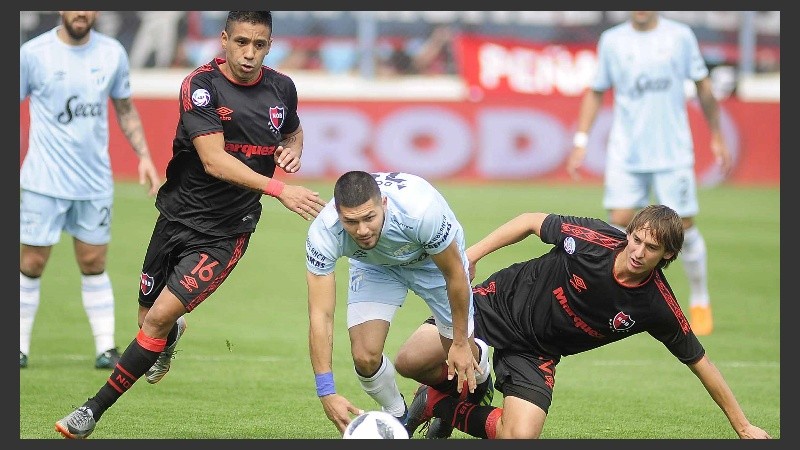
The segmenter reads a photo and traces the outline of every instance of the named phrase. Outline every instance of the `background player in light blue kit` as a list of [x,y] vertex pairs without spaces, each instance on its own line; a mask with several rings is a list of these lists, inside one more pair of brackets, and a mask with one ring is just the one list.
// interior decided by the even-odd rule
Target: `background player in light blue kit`
[[699,101],[711,132],[710,147],[723,173],[730,171],[730,156],[720,130],[719,105],[713,94],[711,81],[694,33],[687,25],[659,16],[656,11],[633,11],[630,20],[609,29],[601,34],[597,50],[599,62],[597,73],[583,99],[578,119],[573,149],[567,163],[567,171],[574,177],[579,177],[577,170],[584,161],[589,131],[601,106],[605,90],[612,88],[614,93],[613,123],[608,140],[604,179],[605,189],[603,205],[609,212],[609,223],[623,230],[631,220],[636,210],[651,203],[651,193],[655,198],[655,202],[670,206],[682,217],[685,232],[685,241],[681,257],[690,285],[689,297],[691,325],[696,335],[709,335],[713,329],[707,278],[707,252],[704,239],[695,225],[694,218],[698,212],[697,189],[694,171],[695,158],[692,137],[688,119],[684,81],[691,80],[695,84]]
[[82,300],[94,337],[96,354],[95,368],[111,369],[119,359],[114,337],[115,323],[112,285],[105,269],[112,217],[113,181],[109,153],[108,99],[113,103],[120,127],[139,158],[138,174],[140,183],[149,183],[149,194],[154,195],[162,182],[151,159],[140,118],[131,98],[128,57],[122,45],[114,39],[91,29],[98,15],[98,11],[60,11],[61,24],[20,46],[20,102],[30,97],[29,146],[20,171],[20,368],[27,367],[33,323],[40,301],[40,278],[48,261],[53,245],[59,242],[62,230],[73,237],[75,256],[81,275]]
[[[386,411],[405,423],[408,409],[396,383],[395,372],[423,383],[436,385],[447,391],[467,394],[464,384],[468,383],[469,394],[477,404],[485,394],[491,395],[489,374],[488,349],[484,343],[473,339],[473,309],[463,229],[442,195],[425,179],[406,173],[370,173],[352,170],[339,177],[334,188],[334,197],[311,224],[306,243],[310,357],[316,379],[317,393],[327,416],[342,433],[350,420],[350,413],[358,414],[361,410],[335,391],[332,369],[333,321],[336,302],[335,264],[340,257],[347,257],[350,263],[347,308],[347,322],[355,371],[363,389]],[[410,289],[427,303],[435,318],[447,362],[438,357],[442,349],[424,349],[410,357],[392,363],[383,352],[392,317],[405,300]]]

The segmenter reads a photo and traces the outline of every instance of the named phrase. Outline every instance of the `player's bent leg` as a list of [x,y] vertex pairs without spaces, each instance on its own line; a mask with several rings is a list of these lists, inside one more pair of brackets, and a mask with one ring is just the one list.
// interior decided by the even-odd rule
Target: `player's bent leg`
[[349,333],[355,372],[363,390],[380,405],[382,410],[398,418],[401,422],[405,422],[407,415],[407,409],[405,401],[397,385],[395,368],[388,356],[383,353],[384,345],[389,329],[389,321],[382,319],[371,319],[349,327]]
[[504,397],[503,404],[503,412],[497,423],[496,430],[496,438],[501,439],[538,439],[542,431],[547,414],[542,408],[526,400],[510,395]]
[[446,360],[447,356],[441,344],[440,336],[436,326],[430,323],[422,323],[402,345],[395,358],[394,364],[397,371],[402,377],[413,379],[423,384],[433,385],[441,382],[442,362]]

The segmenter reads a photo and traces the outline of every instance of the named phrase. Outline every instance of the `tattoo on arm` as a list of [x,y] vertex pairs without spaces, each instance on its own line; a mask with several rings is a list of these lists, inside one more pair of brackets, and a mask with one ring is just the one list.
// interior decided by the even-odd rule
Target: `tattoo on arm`
[[285,138],[281,141],[281,145],[285,147],[293,147],[294,142],[297,142],[296,135],[292,135]]
[[129,97],[122,99],[112,99],[113,104],[117,115],[118,124],[137,155],[141,158],[150,156],[148,146],[146,141],[142,123],[137,111]]
[[303,147],[303,132],[301,127],[296,131],[289,135],[282,136],[283,138],[280,143],[283,147],[288,147],[294,149],[298,155],[302,155]]

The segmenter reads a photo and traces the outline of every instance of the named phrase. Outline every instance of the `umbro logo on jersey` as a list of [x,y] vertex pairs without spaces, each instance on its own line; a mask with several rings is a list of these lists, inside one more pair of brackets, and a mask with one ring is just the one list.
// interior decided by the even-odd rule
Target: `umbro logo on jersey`
[[185,274],[183,280],[180,280],[180,282],[187,291],[192,292],[199,287],[196,279],[193,277],[186,275]]
[[367,254],[365,251],[361,250],[357,250],[353,253],[353,257],[356,258],[362,258],[367,256]]
[[228,121],[233,119],[229,116],[233,113],[233,110],[227,107],[223,106],[220,107],[215,110],[222,121]]
[[570,283],[579,293],[586,289],[587,289],[587,287],[583,279],[578,276],[572,273],[572,277],[569,281]]

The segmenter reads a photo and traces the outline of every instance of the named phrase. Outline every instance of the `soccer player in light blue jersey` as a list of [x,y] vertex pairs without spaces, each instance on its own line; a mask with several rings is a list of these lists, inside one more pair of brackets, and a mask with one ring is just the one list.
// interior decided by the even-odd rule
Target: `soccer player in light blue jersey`
[[730,171],[731,161],[728,149],[721,133],[719,105],[713,94],[711,80],[695,36],[689,26],[661,16],[655,11],[632,11],[630,20],[602,32],[598,45],[598,68],[595,77],[584,96],[579,115],[572,150],[567,162],[567,170],[575,179],[580,177],[577,170],[585,159],[589,131],[601,107],[605,90],[613,89],[613,122],[608,141],[604,178],[603,206],[609,211],[609,223],[624,230],[637,210],[651,203],[650,195],[658,203],[671,207],[681,216],[685,230],[685,240],[682,257],[690,288],[689,296],[691,325],[696,335],[709,335],[713,327],[707,279],[707,252],[705,242],[693,220],[699,210],[694,169],[695,159],[691,130],[689,125],[684,82],[689,79],[695,83],[697,96],[711,133],[710,147],[724,175]]
[[112,217],[113,183],[109,152],[109,128],[108,99],[113,103],[119,125],[139,158],[138,174],[140,183],[149,183],[149,194],[154,195],[162,182],[151,159],[140,117],[131,100],[128,56],[117,40],[93,30],[98,11],[60,11],[61,24],[20,46],[20,102],[29,97],[30,122],[29,145],[20,171],[20,368],[27,367],[34,318],[40,303],[40,278],[47,264],[53,245],[59,242],[62,231],[73,236],[75,257],[81,274],[82,301],[94,336],[96,354],[95,367],[101,369],[113,368],[120,356],[114,338],[115,323],[112,284],[106,272],[106,261]]
[[[386,411],[405,423],[408,409],[395,381],[395,373],[458,395],[473,396],[477,404],[491,389],[487,345],[473,338],[474,327],[472,293],[469,283],[464,231],[445,199],[428,181],[412,174],[396,172],[370,173],[352,170],[339,177],[334,188],[334,199],[326,205],[310,226],[306,243],[310,354],[318,395],[327,416],[342,433],[351,420],[350,415],[362,412],[336,391],[332,373],[333,321],[336,302],[335,263],[342,257],[349,259],[349,283],[347,303],[347,323],[355,372],[363,389]],[[393,316],[404,303],[409,291],[416,293],[427,304],[435,318],[442,348],[421,348],[411,356],[391,362],[383,350]],[[448,360],[440,358],[443,348]]]

